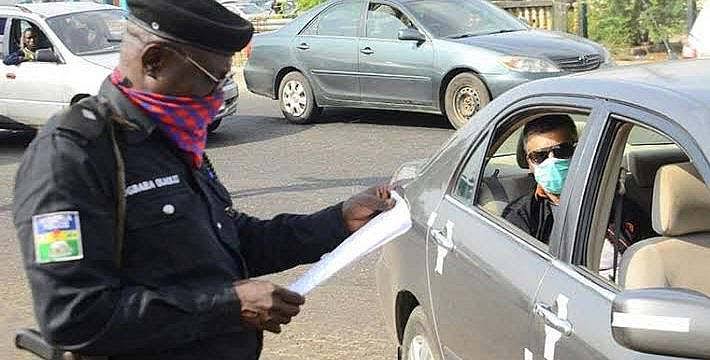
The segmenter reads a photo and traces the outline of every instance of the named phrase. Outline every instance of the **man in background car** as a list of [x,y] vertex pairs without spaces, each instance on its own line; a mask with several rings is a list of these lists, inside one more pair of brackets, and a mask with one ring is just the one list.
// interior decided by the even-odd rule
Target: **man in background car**
[[37,33],[32,29],[26,29],[23,33],[21,41],[21,48],[17,51],[6,56],[4,60],[4,65],[18,65],[23,62],[36,60],[37,40]]
[[547,244],[554,222],[554,216],[567,175],[578,138],[577,128],[573,120],[568,115],[548,115],[529,122],[524,126],[522,139],[529,167],[533,171],[537,185],[534,193],[525,195],[509,204],[503,212],[503,217],[518,227],[542,242]]

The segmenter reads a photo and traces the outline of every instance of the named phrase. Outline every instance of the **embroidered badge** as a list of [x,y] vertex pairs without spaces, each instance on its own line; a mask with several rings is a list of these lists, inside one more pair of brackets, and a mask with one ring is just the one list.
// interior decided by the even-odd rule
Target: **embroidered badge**
[[40,264],[77,260],[83,258],[83,252],[79,213],[76,211],[67,211],[33,216],[33,225],[36,262]]

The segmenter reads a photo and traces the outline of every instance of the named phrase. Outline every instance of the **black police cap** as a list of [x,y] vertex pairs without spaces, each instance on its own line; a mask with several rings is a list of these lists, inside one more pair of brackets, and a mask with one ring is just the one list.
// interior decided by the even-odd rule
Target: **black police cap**
[[130,14],[129,19],[155,35],[174,41],[201,48],[206,50],[224,54],[231,54],[241,50],[248,44],[253,34],[253,27],[251,23],[225,8],[214,0],[128,0],[127,2]]

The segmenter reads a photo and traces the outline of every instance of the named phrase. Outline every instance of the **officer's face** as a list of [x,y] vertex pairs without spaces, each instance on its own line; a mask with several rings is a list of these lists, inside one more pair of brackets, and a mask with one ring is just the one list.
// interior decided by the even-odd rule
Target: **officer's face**
[[163,94],[178,96],[192,96],[201,97],[213,94],[216,91],[220,81],[228,74],[231,69],[232,63],[232,57],[224,55],[213,53],[198,49],[175,49],[169,46],[165,49],[171,56],[166,61],[165,69],[161,74],[164,81],[164,86],[170,93],[162,92]]

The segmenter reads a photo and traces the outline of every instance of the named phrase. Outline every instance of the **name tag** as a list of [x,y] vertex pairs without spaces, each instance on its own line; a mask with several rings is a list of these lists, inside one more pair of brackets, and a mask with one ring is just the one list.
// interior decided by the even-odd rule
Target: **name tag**
[[139,183],[129,185],[126,189],[126,197],[130,196],[160,188],[177,185],[181,182],[178,175],[174,175],[170,176],[164,177],[143,181]]

